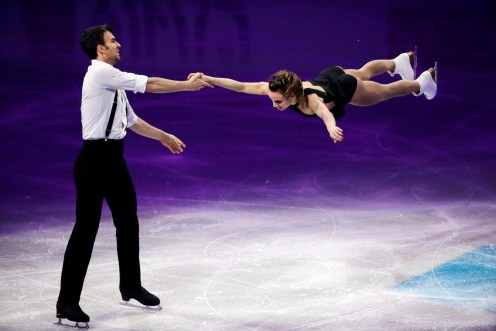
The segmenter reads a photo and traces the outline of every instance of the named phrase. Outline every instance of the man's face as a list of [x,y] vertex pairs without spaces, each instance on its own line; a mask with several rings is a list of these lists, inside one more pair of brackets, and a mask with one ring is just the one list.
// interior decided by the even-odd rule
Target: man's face
[[119,52],[121,45],[117,41],[113,34],[109,31],[105,31],[104,35],[104,39],[105,45],[98,45],[98,53],[104,62],[108,63],[113,65],[121,60]]

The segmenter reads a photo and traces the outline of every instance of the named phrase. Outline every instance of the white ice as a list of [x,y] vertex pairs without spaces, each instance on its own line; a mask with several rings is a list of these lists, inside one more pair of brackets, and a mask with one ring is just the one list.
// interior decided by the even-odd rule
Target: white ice
[[[228,203],[214,203],[198,208],[185,208],[169,213],[162,212],[141,220],[141,260],[143,285],[162,299],[163,311],[148,311],[119,305],[118,274],[114,228],[110,220],[104,218],[100,228],[82,295],[81,306],[90,316],[91,330],[490,330],[496,323],[496,314],[482,306],[473,308],[395,292],[393,287],[403,281],[493,241],[496,229],[494,204],[479,204],[470,206],[446,205],[417,206],[410,208],[378,205],[348,210],[319,206],[305,207]],[[55,304],[58,293],[62,260],[71,225],[44,226],[27,231],[5,234],[1,237],[0,330],[55,330]]]

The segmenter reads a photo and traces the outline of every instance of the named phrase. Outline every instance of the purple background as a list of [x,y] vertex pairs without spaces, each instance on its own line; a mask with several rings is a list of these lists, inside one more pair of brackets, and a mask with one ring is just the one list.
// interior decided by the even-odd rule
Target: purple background
[[[153,141],[128,133],[126,157],[137,189],[140,216],[180,207],[196,208],[224,201],[336,206],[353,208],[377,203],[410,204],[445,202],[467,205],[474,201],[494,202],[496,195],[496,118],[494,101],[496,42],[495,1],[305,1],[22,1],[4,0],[0,6],[1,115],[0,120],[0,231],[4,233],[27,225],[73,222],[75,192],[72,180],[72,165],[81,145],[80,100],[82,80],[89,62],[79,47],[80,34],[88,26],[107,22],[114,25],[116,38],[122,44],[120,70],[181,80],[191,72],[198,71],[245,81],[264,81],[272,73],[284,67],[296,72],[304,79],[312,79],[329,64],[355,69],[371,59],[390,58],[419,46],[419,71],[424,70],[439,61],[439,91],[434,101],[408,96],[365,108],[347,106],[347,115],[337,124],[345,130],[345,142],[334,145],[320,120],[304,118],[290,111],[280,113],[272,108],[269,98],[234,93],[220,88],[163,95],[129,95],[136,113],[150,123],[176,135],[188,145],[185,154],[175,156]],[[384,74],[376,80],[386,83],[394,80]]]

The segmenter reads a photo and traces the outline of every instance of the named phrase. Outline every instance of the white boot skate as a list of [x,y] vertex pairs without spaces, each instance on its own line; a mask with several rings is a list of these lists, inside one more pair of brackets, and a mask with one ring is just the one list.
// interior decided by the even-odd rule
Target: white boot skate
[[423,93],[428,100],[432,99],[436,96],[437,90],[437,76],[438,71],[437,62],[435,62],[435,66],[424,72],[416,79],[420,87],[419,93],[412,93],[416,96],[421,96]]
[[415,51],[411,52],[403,53],[394,58],[393,61],[395,65],[395,68],[393,72],[389,71],[387,72],[392,76],[399,74],[403,80],[414,80],[416,75],[417,57],[417,46],[415,46]]

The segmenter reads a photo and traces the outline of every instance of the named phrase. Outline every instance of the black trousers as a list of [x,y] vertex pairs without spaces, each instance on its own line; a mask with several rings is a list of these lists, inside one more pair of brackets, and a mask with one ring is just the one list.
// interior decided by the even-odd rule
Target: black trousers
[[58,300],[61,303],[78,303],[87,271],[100,221],[103,199],[105,199],[110,209],[116,230],[117,248],[120,276],[120,292],[128,292],[141,287],[139,253],[139,225],[137,215],[137,205],[135,189],[130,176],[123,156],[124,146],[124,140],[94,140],[85,142],[76,160],[74,168],[74,176],[77,194],[76,209],[76,221],[65,252],[61,278],[61,287]]

